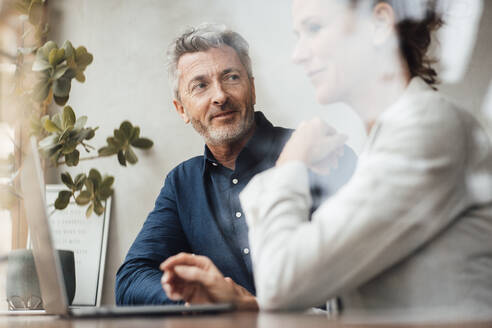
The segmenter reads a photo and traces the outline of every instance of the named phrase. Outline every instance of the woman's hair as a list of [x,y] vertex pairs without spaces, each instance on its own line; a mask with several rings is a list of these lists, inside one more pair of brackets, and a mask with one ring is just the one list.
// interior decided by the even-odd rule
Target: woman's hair
[[437,60],[428,56],[427,52],[431,43],[431,37],[433,32],[437,30],[442,26],[443,22],[436,9],[437,5],[436,1],[429,0],[425,1],[391,0],[349,0],[353,6],[369,2],[373,5],[383,2],[389,4],[393,9],[397,23],[396,28],[398,34],[400,50],[408,66],[412,78],[417,76],[421,78],[430,85],[434,87],[439,82],[437,78],[437,73],[432,66]]

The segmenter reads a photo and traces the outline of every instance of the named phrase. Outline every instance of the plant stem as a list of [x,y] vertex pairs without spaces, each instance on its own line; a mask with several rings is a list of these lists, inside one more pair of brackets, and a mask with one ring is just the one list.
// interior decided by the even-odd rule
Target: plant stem
[[[79,162],[82,161],[92,160],[102,157],[99,155],[95,155],[97,156],[91,156],[83,158],[81,158],[80,157]],[[57,166],[59,165],[63,165],[67,163],[64,161],[60,161],[62,162],[58,162],[57,165]]]

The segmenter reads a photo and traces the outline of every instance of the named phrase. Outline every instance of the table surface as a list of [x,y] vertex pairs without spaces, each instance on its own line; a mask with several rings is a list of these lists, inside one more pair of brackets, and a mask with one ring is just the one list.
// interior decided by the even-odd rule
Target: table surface
[[326,328],[335,327],[396,327],[400,328],[409,327],[430,327],[437,328],[446,327],[487,328],[492,327],[492,321],[484,322],[475,322],[418,324],[377,321],[371,320],[364,322],[364,320],[354,320],[341,317],[337,318],[330,318],[323,314],[277,313],[234,312],[210,315],[192,315],[182,316],[117,318],[91,319],[65,319],[54,316],[0,316],[0,328],[9,327],[30,327],[73,328],[95,327],[102,328],[116,327],[121,328],[152,328],[156,327],[163,328],[191,328],[195,327],[206,328],[221,328],[225,327],[244,328],[248,327],[265,328],[277,327],[284,328],[298,327],[307,328],[313,328],[322,327]]

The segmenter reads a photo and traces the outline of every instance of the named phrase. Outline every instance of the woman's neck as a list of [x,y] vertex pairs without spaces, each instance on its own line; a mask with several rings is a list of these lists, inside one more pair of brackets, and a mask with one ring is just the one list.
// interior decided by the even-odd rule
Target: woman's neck
[[359,90],[364,90],[364,92],[353,96],[349,102],[355,111],[359,114],[363,121],[366,128],[368,134],[372,128],[372,127],[381,114],[395,103],[399,99],[406,89],[410,81],[410,74],[403,72],[384,76],[364,87],[359,88]]

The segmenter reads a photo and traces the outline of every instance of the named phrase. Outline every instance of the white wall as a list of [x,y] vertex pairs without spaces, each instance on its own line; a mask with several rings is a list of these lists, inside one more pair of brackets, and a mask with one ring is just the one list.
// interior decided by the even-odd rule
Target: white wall
[[[86,71],[87,80],[85,84],[73,83],[70,103],[78,115],[89,115],[88,125],[100,127],[92,144],[99,147],[121,121],[128,119],[141,127],[143,135],[153,139],[156,147],[147,155],[140,154],[140,161],[135,167],[121,168],[114,158],[84,164],[83,169],[96,165],[101,171],[115,175],[116,181],[111,221],[103,303],[113,303],[114,275],[152,206],[166,174],[180,162],[203,151],[203,142],[190,126],[184,126],[172,107],[172,96],[168,85],[165,64],[165,49],[174,37],[187,26],[198,24],[205,21],[223,23],[241,33],[250,43],[257,90],[257,109],[264,111],[274,124],[295,127],[301,119],[321,115],[341,131],[349,135],[349,145],[360,152],[365,137],[360,123],[353,113],[343,106],[322,107],[315,102],[313,89],[301,69],[290,63],[290,54],[294,41],[290,19],[290,1],[280,0],[181,0],[177,1],[163,0],[50,0],[52,36],[60,45],[67,38],[76,46],[85,45],[94,56],[94,62]],[[490,64],[491,42],[482,42],[482,49],[470,73],[466,89],[461,85],[445,87],[444,91],[474,104],[480,95],[481,86],[473,87],[476,80],[481,84],[485,74],[490,78],[490,67],[484,67],[485,62]],[[492,17],[488,11],[488,28],[482,37],[486,39]]]

